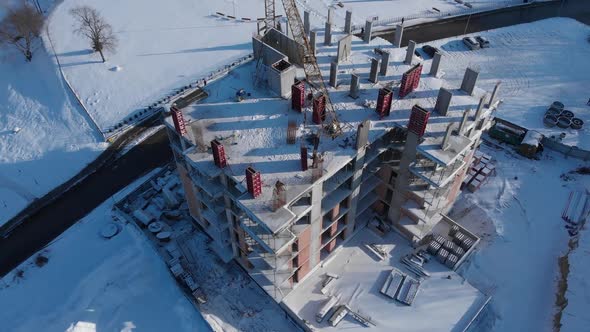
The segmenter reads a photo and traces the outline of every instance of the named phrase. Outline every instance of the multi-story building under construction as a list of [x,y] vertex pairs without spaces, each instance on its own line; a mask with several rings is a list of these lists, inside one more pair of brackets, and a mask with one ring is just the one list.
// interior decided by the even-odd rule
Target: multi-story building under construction
[[[236,259],[266,292],[279,302],[301,282],[316,266],[368,224],[381,229],[392,228],[414,243],[419,244],[449,209],[455,200],[483,131],[489,127],[494,104],[483,90],[474,88],[478,73],[468,68],[461,89],[443,88],[444,82],[434,73],[421,72],[433,61],[416,62],[412,54],[408,64],[405,49],[392,47],[377,39],[367,44],[380,50],[375,53],[347,51],[351,54],[337,54],[332,46],[314,45],[319,63],[336,62],[334,84],[329,91],[343,131],[335,138],[325,135],[320,123],[323,115],[321,95],[310,95],[293,49],[294,41],[276,30],[253,38],[254,61],[235,70],[234,74],[208,86],[210,97],[203,102],[180,110],[173,107],[171,116],[165,120],[191,216],[211,237],[210,248],[226,261]],[[377,80],[367,65],[371,60],[381,66]],[[338,38],[351,45],[347,39],[358,39],[336,32],[331,38]],[[235,91],[243,89],[247,97],[241,101],[234,100]],[[398,96],[401,89],[408,96]]]

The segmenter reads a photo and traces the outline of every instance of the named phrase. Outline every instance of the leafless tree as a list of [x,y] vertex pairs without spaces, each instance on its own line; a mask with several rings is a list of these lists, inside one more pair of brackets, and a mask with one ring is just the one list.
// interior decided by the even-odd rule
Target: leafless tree
[[112,27],[105,20],[95,8],[84,6],[72,8],[70,12],[78,22],[79,26],[76,30],[76,32],[88,38],[94,51],[99,53],[104,63],[105,61],[104,52],[109,51],[114,52],[118,41],[112,30]]
[[25,57],[27,61],[32,61],[33,52],[33,43],[36,38],[40,36],[43,27],[44,21],[43,15],[27,4],[23,3],[16,8],[9,8],[5,17],[0,22],[0,43],[10,44],[20,51]]

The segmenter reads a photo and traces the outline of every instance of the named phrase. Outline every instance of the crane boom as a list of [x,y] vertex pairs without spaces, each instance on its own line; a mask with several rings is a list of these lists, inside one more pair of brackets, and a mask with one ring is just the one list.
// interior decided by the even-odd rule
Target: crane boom
[[324,127],[333,138],[341,134],[341,126],[322,77],[315,55],[311,48],[307,37],[304,30],[304,26],[294,0],[282,0],[284,8],[293,37],[296,42],[302,46],[299,49],[299,56],[302,61],[307,81],[311,87],[314,94],[318,92],[322,93],[325,97],[326,120]]

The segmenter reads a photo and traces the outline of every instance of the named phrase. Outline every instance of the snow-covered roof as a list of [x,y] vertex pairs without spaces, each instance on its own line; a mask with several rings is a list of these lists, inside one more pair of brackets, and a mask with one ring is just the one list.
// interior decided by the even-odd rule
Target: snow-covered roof
[[[327,316],[320,324],[314,319],[321,306],[332,295],[339,299],[339,305],[347,305],[353,310],[370,319],[376,324],[368,329],[374,331],[463,331],[486,303],[490,299],[456,273],[450,270],[433,259],[424,265],[425,270],[430,273],[430,277],[422,280],[417,294],[411,306],[407,306],[387,297],[379,292],[391,270],[395,269],[416,279],[414,274],[405,268],[399,259],[413,251],[409,242],[393,231],[383,237],[378,236],[369,229],[364,228],[345,245],[339,249],[291,292],[284,299],[284,304],[303,320],[307,321],[317,331],[345,330],[353,332],[367,331],[367,328],[351,318],[344,319],[336,328],[330,326]],[[364,245],[377,244],[386,254],[385,260],[381,260]],[[339,278],[332,281],[326,288],[325,294],[319,293],[327,274],[335,275]]]
[[[192,129],[197,128],[204,144],[208,145],[213,138],[224,144],[229,166],[223,171],[245,185],[245,170],[249,165],[261,173],[263,185],[262,195],[254,199],[249,193],[240,197],[240,203],[249,210],[253,216],[261,221],[274,233],[281,231],[297,218],[297,214],[280,210],[276,213],[270,210],[274,183],[279,180],[287,186],[287,206],[305,192],[311,188],[311,170],[304,172],[300,169],[300,143],[302,138],[318,130],[319,126],[312,124],[310,108],[302,114],[290,109],[290,100],[284,100],[273,95],[265,87],[255,87],[253,83],[257,76],[256,63],[252,62],[235,70],[227,77],[207,87],[210,96],[202,103],[189,106],[183,112]],[[345,165],[356,155],[355,143],[356,127],[367,118],[373,122],[369,135],[369,142],[373,142],[394,126],[406,127],[412,106],[418,104],[431,111],[435,104],[439,88],[444,85],[442,80],[428,74],[431,60],[424,61],[425,66],[419,86],[415,91],[401,100],[394,97],[390,116],[380,119],[373,106],[378,94],[378,89],[392,83],[394,87],[400,84],[401,75],[412,66],[403,63],[406,51],[398,48],[379,38],[373,39],[369,45],[354,37],[352,42],[353,50],[351,58],[339,64],[338,88],[329,88],[330,96],[343,127],[343,134],[332,140],[329,136],[322,135],[319,152],[324,154],[324,178],[329,177]],[[443,158],[434,154],[449,123],[457,123],[461,120],[463,111],[467,108],[476,109],[478,101],[477,96],[483,95],[484,91],[476,90],[476,96],[471,96],[446,85],[454,94],[447,116],[440,116],[435,111],[431,113],[425,136],[428,147],[423,149],[422,153],[435,159]],[[376,85],[368,81],[371,58],[378,56],[372,50],[378,46],[391,52],[388,72]],[[342,32],[333,35],[333,43],[330,47],[318,42],[317,49],[318,63],[327,83],[331,62],[337,54],[337,40],[345,36]],[[195,148],[186,152],[187,158],[201,168],[216,172],[211,153],[198,152]],[[348,96],[351,72],[359,75],[361,80],[360,98],[354,99]],[[288,120],[296,120],[298,124],[298,142],[292,146],[286,143]],[[250,95],[242,103],[235,100],[235,91],[243,88]],[[372,107],[365,107],[366,101],[371,101]],[[419,58],[414,57],[413,65],[418,63]],[[305,77],[300,68],[298,77]],[[168,125],[172,127],[172,120],[168,118]],[[462,137],[460,141],[470,140]],[[472,116],[469,125],[473,125]]]

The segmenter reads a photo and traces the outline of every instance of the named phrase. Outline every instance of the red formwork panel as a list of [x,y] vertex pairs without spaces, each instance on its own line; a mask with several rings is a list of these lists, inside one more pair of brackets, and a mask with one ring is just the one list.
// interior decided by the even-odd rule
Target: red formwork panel
[[303,81],[296,80],[294,84],[292,86],[292,109],[297,110],[295,111],[301,112],[304,106],[305,89],[305,85]]
[[225,152],[224,147],[219,141],[215,140],[214,139],[211,143],[211,144],[214,160],[215,165],[219,167],[220,168],[224,168],[227,164]]
[[393,94],[392,91],[386,88],[383,88],[379,90],[376,109],[377,114],[379,114],[380,118],[384,117],[389,116],[391,107],[392,97]]
[[300,151],[301,165],[301,169],[302,171],[306,171],[308,168],[308,150],[306,146],[301,146]]
[[417,64],[403,74],[399,91],[399,98],[404,98],[408,94],[413,91],[418,87],[422,70],[422,64]]
[[424,135],[430,114],[431,113],[418,105],[414,105],[412,109],[408,125],[408,130],[414,133],[420,137]]
[[315,124],[322,124],[325,119],[326,116],[325,111],[325,104],[326,98],[323,94],[315,97],[314,96],[313,103],[313,114],[312,119]]
[[309,225],[305,230],[301,231],[297,237],[299,250],[300,250],[309,246],[311,239],[311,228]]
[[253,167],[249,167],[246,169],[246,173],[247,187],[248,191],[254,198],[258,197],[261,193],[261,185],[262,187],[260,173],[252,168]]
[[173,106],[170,109],[175,129],[181,136],[185,135],[187,133],[186,126],[182,113],[177,107]]

